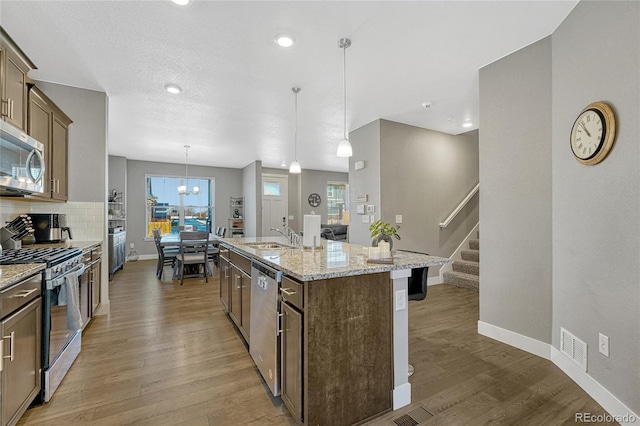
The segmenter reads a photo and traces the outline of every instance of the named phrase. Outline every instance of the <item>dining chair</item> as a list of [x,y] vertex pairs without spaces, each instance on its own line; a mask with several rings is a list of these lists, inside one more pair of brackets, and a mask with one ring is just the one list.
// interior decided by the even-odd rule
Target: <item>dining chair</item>
[[215,233],[216,237],[217,235],[218,237],[221,230],[221,227],[220,226],[216,226]]
[[178,230],[179,232],[184,231],[193,231],[193,225],[178,225]]
[[226,233],[226,227],[219,227],[219,230],[216,231],[216,235],[219,237],[224,238]]
[[180,285],[183,285],[183,280],[185,276],[185,268],[189,265],[194,265],[197,269],[197,273],[191,273],[186,276],[201,276],[200,265],[202,265],[202,274],[204,274],[205,280],[208,283],[209,268],[208,264],[209,260],[208,256],[210,239],[209,241],[209,232],[182,231],[180,234],[180,253],[177,259],[176,267],[180,278]]
[[159,228],[155,228],[152,230],[154,241],[158,255],[158,261],[157,266],[156,275],[161,281],[164,271],[164,267],[169,265],[173,267],[175,266],[177,256],[179,255],[179,248],[169,247],[162,247],[160,243],[161,237],[160,230]]

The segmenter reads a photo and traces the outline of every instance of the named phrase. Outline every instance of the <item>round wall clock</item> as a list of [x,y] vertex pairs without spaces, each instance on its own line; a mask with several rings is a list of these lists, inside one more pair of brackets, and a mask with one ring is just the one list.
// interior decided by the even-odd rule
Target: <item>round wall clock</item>
[[615,116],[611,107],[606,102],[595,102],[588,105],[579,115],[573,125],[570,137],[570,145],[576,160],[586,165],[594,165],[600,162],[607,156],[613,145],[616,134],[616,123]]
[[308,198],[308,203],[309,201],[310,206],[314,207],[318,207],[319,206],[321,202],[321,198],[319,194],[315,193],[311,193]]

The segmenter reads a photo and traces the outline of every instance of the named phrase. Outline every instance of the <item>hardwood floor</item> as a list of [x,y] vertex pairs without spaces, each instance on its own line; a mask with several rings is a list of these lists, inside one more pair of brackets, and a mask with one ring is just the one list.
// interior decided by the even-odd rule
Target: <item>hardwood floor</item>
[[[111,283],[111,311],[109,315],[96,317],[83,335],[82,352],[49,403],[28,410],[18,424],[27,425],[288,425],[295,424],[279,398],[271,398],[240,337],[223,311],[218,298],[218,279],[187,279],[182,287],[168,272],[162,282],[155,277],[155,261],[128,262]],[[410,302],[410,360],[417,370],[411,379],[414,404],[374,420],[370,425],[395,425],[393,420],[422,406],[428,411],[420,423],[426,425],[560,425],[574,423],[575,412],[605,413],[603,409],[550,362],[477,334],[478,293],[446,285],[430,286],[427,300]]]

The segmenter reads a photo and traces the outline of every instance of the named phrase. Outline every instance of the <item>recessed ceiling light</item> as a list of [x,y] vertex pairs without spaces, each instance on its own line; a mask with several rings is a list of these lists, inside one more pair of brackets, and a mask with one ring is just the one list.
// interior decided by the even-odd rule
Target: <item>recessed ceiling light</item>
[[176,94],[180,93],[182,90],[178,85],[172,84],[168,84],[164,86],[166,87],[165,88],[169,93]]
[[183,6],[188,4],[190,0],[172,0],[175,4]]
[[423,108],[427,109],[431,107],[432,106],[432,102],[428,102],[430,101],[422,103]]
[[274,38],[275,42],[282,47],[290,47],[295,43],[295,39],[292,35],[284,33],[279,33],[281,34],[277,34]]
[[471,127],[473,124],[473,123],[469,121],[462,123],[462,127],[467,128]]

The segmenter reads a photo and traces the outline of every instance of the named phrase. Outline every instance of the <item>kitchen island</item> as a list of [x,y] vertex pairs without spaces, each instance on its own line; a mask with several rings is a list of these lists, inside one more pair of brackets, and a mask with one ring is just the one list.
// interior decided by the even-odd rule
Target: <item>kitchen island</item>
[[[238,307],[232,302],[234,297],[249,300],[243,292],[257,287],[244,285],[241,276],[236,280],[229,279],[224,261],[225,251],[229,251],[233,267],[233,255],[259,262],[283,273],[283,281],[281,289],[282,305],[278,315],[281,340],[282,399],[298,422],[310,425],[346,425],[361,422],[411,403],[411,386],[408,380],[408,280],[412,269],[451,263],[449,259],[408,252],[395,251],[392,264],[368,264],[368,248],[346,243],[322,240],[323,247],[313,250],[287,247],[288,240],[277,237],[223,239],[221,251],[221,297],[226,307]],[[241,326],[236,319],[243,317],[228,310],[236,325]],[[258,307],[251,306],[251,315]],[[248,337],[248,329],[241,335]]]

